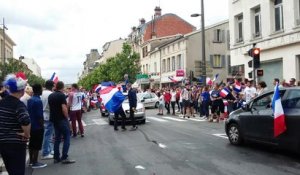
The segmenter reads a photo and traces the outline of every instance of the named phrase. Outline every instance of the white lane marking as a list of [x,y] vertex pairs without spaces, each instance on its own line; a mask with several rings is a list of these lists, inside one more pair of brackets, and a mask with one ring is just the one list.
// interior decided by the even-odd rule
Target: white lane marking
[[203,119],[199,119],[191,118],[189,120],[201,122],[205,122],[207,120]]
[[92,121],[98,125],[107,125],[108,124],[106,120],[102,119],[92,119]]
[[169,122],[166,120],[154,117],[147,117],[147,119],[149,119],[161,122]]
[[142,165],[138,165],[134,167],[137,169],[140,169],[145,170],[145,167],[141,166]]
[[173,120],[174,121],[185,122],[187,120],[177,119],[179,118],[167,117],[162,117],[165,119]]
[[219,133],[215,134],[211,134],[217,137],[224,138],[224,139],[228,139],[227,135],[224,133],[220,134]]
[[161,143],[158,144],[159,147],[164,149],[168,147],[167,146]]
[[150,123],[150,121],[148,120],[146,120],[146,123]]

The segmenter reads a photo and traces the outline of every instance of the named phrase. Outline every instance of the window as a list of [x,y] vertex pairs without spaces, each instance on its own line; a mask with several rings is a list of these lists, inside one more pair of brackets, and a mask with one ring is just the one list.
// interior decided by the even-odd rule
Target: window
[[239,42],[243,42],[243,15],[240,15],[236,17],[237,21],[237,38],[236,42],[238,43]]
[[173,56],[172,59],[172,71],[175,71],[175,56]]
[[287,98],[283,101],[282,102],[283,107],[286,108],[300,108],[300,91],[298,90],[292,90],[288,92]]
[[143,58],[147,56],[148,54],[148,50],[146,45],[143,49]]
[[171,71],[170,70],[170,58],[168,58],[167,61],[167,72]]
[[272,107],[270,106],[272,102],[273,93],[269,93],[265,95],[264,95],[257,99],[253,102],[252,107],[257,109],[266,109],[266,107]]
[[147,63],[146,65],[146,72],[144,73],[148,74],[148,68],[149,68]]
[[167,60],[163,59],[162,64],[162,72],[166,72],[166,61]]
[[224,36],[225,38],[224,31],[220,29],[216,29],[215,31],[214,29],[214,38],[213,42],[219,42],[217,43],[224,42],[225,39]]
[[143,65],[143,73],[145,73],[145,65]]
[[157,64],[158,63],[154,62],[154,73],[157,73]]
[[275,9],[274,14],[275,12],[275,31],[278,31],[283,30],[283,13],[282,0],[275,0],[274,3]]
[[181,54],[177,55],[177,69],[182,69],[181,58]]
[[296,26],[299,26],[300,24],[300,0],[295,0],[295,5],[296,9],[295,7],[295,12]]
[[210,57],[211,67],[216,68],[220,68],[225,67],[225,55],[210,55]]
[[254,8],[254,38],[262,36],[261,35],[261,12],[260,8],[256,8],[255,10]]
[[227,63],[228,63],[227,67],[228,65],[228,74],[231,74],[232,73],[231,64],[231,56],[230,55],[226,56],[228,57],[227,61],[228,59]]

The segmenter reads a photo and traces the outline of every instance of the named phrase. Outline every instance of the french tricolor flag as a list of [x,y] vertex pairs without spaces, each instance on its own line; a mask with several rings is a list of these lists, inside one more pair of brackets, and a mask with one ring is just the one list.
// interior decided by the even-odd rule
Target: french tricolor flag
[[102,101],[106,109],[110,112],[116,112],[122,104],[123,100],[124,102],[125,97],[122,93],[115,85],[113,82],[102,82],[101,85],[101,89],[99,92],[102,99]]
[[59,81],[58,78],[57,74],[54,72],[51,77],[50,80],[51,80],[55,83],[57,83]]
[[173,76],[169,76],[168,79],[175,83],[178,82],[176,79],[175,80]]
[[242,88],[242,87],[240,83],[241,82],[236,81],[234,85],[234,88],[233,88],[235,92],[241,92]]
[[223,99],[224,98],[229,94],[229,90],[228,90],[225,88],[220,91],[220,95]]
[[277,85],[275,87],[274,95],[272,101],[272,107],[274,114],[274,137],[276,137],[283,133],[286,130],[285,117],[282,105],[280,95],[278,82]]
[[99,85],[95,85],[94,88],[94,92],[98,93],[101,89],[101,84],[97,84]]

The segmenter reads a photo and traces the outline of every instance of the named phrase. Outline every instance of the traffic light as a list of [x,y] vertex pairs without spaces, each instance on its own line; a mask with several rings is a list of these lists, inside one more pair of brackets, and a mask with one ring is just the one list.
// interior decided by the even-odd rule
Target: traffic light
[[249,61],[248,62],[248,67],[251,68],[252,68],[253,61],[251,60]]
[[257,76],[263,76],[264,74],[264,73],[263,69],[258,69],[256,70],[257,72]]
[[252,50],[252,54],[254,62],[254,68],[259,68],[260,66],[260,48],[253,48]]

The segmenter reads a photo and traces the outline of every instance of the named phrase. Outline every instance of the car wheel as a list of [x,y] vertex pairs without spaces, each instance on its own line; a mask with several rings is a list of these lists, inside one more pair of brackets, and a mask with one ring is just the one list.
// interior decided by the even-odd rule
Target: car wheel
[[228,137],[231,144],[236,145],[241,145],[243,140],[241,134],[240,130],[238,125],[234,123],[233,123],[229,125],[227,133],[228,133]]
[[108,117],[109,125],[114,125],[114,121],[111,120],[110,117]]
[[159,106],[159,102],[156,102],[155,104],[155,108],[158,108]]

